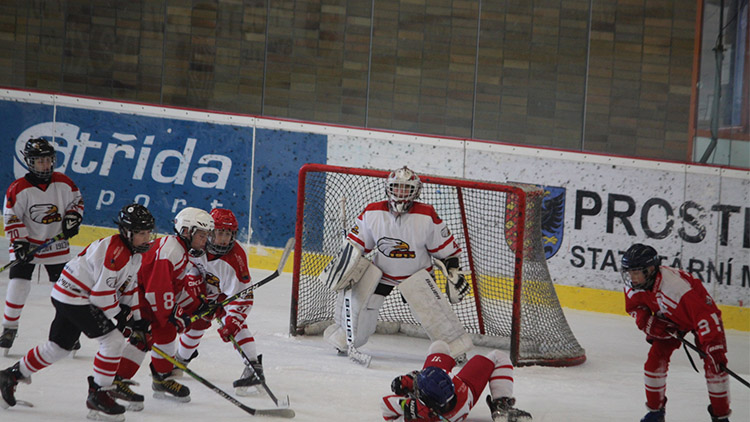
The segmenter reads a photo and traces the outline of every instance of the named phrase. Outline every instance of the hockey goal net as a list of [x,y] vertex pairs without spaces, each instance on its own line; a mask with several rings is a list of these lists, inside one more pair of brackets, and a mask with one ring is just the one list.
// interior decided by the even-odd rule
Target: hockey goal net
[[[420,175],[423,185],[419,201],[431,204],[447,224],[462,248],[461,267],[471,273],[466,276],[472,287],[470,294],[453,309],[476,345],[508,349],[515,365],[573,366],[585,362],[585,353],[570,329],[559,303],[547,266],[542,242],[541,219],[543,190],[533,185],[491,183]],[[389,173],[385,171],[307,164],[300,169],[299,178],[290,331],[292,335],[321,333],[332,322],[336,295],[316,279],[331,259],[338,255],[345,234],[368,203],[385,200],[384,179]],[[397,332],[426,337],[396,288],[387,298],[379,314],[378,332]],[[435,271],[436,283],[444,290],[446,281],[440,271]]]

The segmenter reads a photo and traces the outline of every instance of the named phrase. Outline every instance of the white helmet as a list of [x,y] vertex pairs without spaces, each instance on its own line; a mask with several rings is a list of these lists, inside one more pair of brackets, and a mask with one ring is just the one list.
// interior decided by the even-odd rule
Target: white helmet
[[411,208],[415,200],[419,198],[422,184],[416,173],[405,166],[390,173],[386,181],[385,189],[390,211],[397,215],[408,212]]
[[[192,243],[192,238],[194,233],[199,230],[203,230],[210,233],[214,228],[214,223],[213,219],[209,213],[201,209],[190,207],[186,207],[179,212],[175,217],[174,224],[174,228],[178,235],[186,241],[188,248]],[[201,256],[203,251],[192,250],[189,252],[195,256]],[[187,233],[182,232],[187,228]]]

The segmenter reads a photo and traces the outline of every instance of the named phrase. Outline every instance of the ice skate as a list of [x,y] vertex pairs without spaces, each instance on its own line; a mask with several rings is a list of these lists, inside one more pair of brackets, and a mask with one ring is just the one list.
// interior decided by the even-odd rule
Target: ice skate
[[[175,359],[186,367],[187,367],[190,362],[198,356],[198,352],[196,349],[189,358],[185,359],[183,359],[177,355]],[[176,366],[175,366],[172,372],[172,377],[175,378],[183,377],[184,371]]]
[[17,328],[9,328],[5,327],[0,337],[0,346],[3,350],[3,355],[8,357],[9,350],[12,346],[17,335]]
[[24,378],[20,371],[20,366],[18,362],[12,366],[4,370],[0,371],[0,393],[1,395],[0,406],[4,409],[15,406],[18,402],[15,398],[15,390],[18,382]]
[[240,379],[234,381],[233,386],[235,389],[235,393],[240,396],[247,396],[265,392],[262,388],[262,383],[265,381],[262,364],[262,355],[259,355],[257,361],[252,361],[249,366],[248,364],[244,369]]
[[713,409],[711,405],[709,405],[707,411],[708,409],[708,412],[711,417],[711,422],[730,422],[729,417],[731,413],[725,416],[719,417],[714,415]]
[[87,419],[105,421],[112,421],[119,422],[125,420],[125,408],[116,402],[109,393],[117,388],[113,385],[106,387],[101,387],[95,383],[93,376],[88,376],[89,392],[86,404],[90,410]]
[[665,409],[664,408],[657,410],[653,411],[649,411],[641,420],[641,422],[664,422],[665,420]]
[[110,396],[125,403],[126,410],[131,411],[141,411],[144,407],[144,396],[136,393],[129,387],[132,385],[137,385],[139,384],[129,379],[125,379],[119,376],[115,376],[113,384],[116,388],[110,392]]
[[152,381],[153,397],[157,399],[167,399],[182,402],[190,402],[190,392],[189,388],[171,379],[172,374],[170,373],[161,374],[156,372],[152,364],[151,363]]
[[532,420],[532,416],[527,412],[513,407],[515,403],[515,399],[510,397],[501,397],[493,400],[491,396],[487,395],[486,401],[491,411],[493,422],[526,422]]

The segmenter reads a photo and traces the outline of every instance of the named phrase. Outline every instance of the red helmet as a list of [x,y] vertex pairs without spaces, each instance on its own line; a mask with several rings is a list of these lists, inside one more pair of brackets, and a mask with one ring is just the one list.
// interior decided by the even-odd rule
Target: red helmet
[[217,245],[215,242],[215,234],[209,237],[207,248],[208,252],[215,255],[223,255],[229,252],[233,247],[238,229],[238,222],[232,211],[227,209],[216,208],[211,210],[210,214],[214,220],[214,230],[226,230],[232,233],[231,239],[228,245]]

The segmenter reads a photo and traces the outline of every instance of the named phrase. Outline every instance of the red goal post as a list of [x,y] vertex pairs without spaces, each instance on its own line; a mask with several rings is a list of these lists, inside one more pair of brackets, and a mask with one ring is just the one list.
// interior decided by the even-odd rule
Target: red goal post
[[[451,305],[476,345],[508,349],[515,365],[573,366],[585,362],[585,353],[570,329],[560,306],[548,269],[542,243],[541,218],[544,190],[536,186],[511,183],[498,183],[420,175],[423,186],[419,201],[432,205],[451,230],[463,251],[460,260],[462,268],[471,272],[466,277],[472,292],[460,303]],[[313,164],[305,164],[299,172],[290,330],[291,335],[320,334],[332,321],[336,295],[316,279],[323,269],[339,252],[346,232],[367,204],[385,199],[384,181],[389,171]],[[415,336],[426,337],[396,288],[387,298],[379,314],[378,331],[391,333],[400,332]],[[440,271],[435,271],[435,281],[444,291],[446,281]]]

